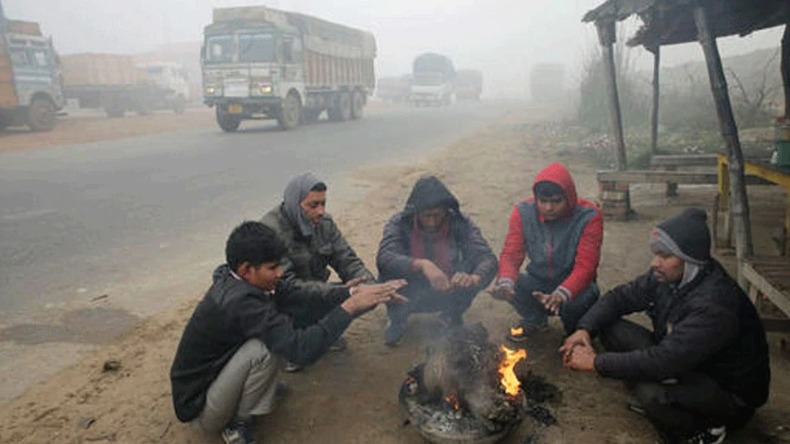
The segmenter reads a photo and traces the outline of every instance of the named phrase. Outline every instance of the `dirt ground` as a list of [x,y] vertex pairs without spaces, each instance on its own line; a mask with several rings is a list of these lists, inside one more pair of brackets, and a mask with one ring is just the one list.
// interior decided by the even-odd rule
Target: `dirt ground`
[[[0,442],[5,443],[192,443],[220,444],[220,438],[203,435],[176,420],[171,406],[168,372],[177,342],[192,308],[202,295],[196,294],[193,302],[151,319],[113,343],[0,407]],[[587,156],[576,145],[556,143],[559,127],[542,121],[543,110],[532,109],[511,113],[497,124],[446,147],[431,157],[356,171],[350,186],[365,196],[333,213],[349,241],[371,268],[384,221],[403,206],[414,180],[426,173],[438,175],[459,198],[463,210],[473,217],[497,253],[501,246],[511,205],[526,196],[536,172],[551,161],[560,160],[571,168],[581,197],[596,198],[595,167],[586,161]],[[283,376],[292,389],[280,408],[261,421],[259,443],[424,443],[414,426],[406,425],[396,397],[407,370],[424,359],[426,347],[441,333],[438,321],[432,316],[412,316],[404,344],[393,349],[383,345],[384,308],[380,308],[355,321],[346,334],[349,350],[329,354],[302,372]],[[559,321],[552,318],[550,331],[527,342],[528,357],[523,366],[558,386],[561,396],[545,405],[558,420],[557,426],[542,427],[528,419],[502,442],[509,443],[652,443],[658,440],[647,421],[626,409],[627,394],[619,382],[564,370],[556,351],[563,338]],[[655,223],[689,205],[712,206],[714,187],[681,187],[679,197],[667,200],[661,187],[634,186],[631,198],[640,218],[629,222],[606,222],[599,282],[603,291],[644,271],[648,265],[647,235]],[[790,443],[790,353],[779,346],[782,335],[770,334],[773,377],[770,402],[762,408],[746,429],[734,434],[729,443]],[[466,323],[483,322],[494,342],[500,342],[516,315],[508,305],[481,293],[465,316]],[[760,189],[752,207],[758,248],[772,249],[770,234],[781,222],[775,213],[784,196]],[[117,370],[103,371],[104,362],[114,360],[121,365]],[[732,255],[725,251],[720,258],[731,267]],[[329,195],[334,200],[345,193],[336,187]]]

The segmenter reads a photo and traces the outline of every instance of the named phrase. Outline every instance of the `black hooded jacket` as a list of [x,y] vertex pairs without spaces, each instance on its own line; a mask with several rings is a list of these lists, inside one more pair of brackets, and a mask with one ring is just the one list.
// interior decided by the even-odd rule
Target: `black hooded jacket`
[[443,206],[449,209],[450,234],[456,247],[452,252],[452,260],[453,272],[462,272],[480,275],[480,288],[487,286],[497,273],[497,259],[481,232],[468,216],[460,212],[457,199],[440,180],[433,176],[420,178],[414,186],[403,211],[393,216],[385,225],[376,260],[381,280],[404,278],[409,281],[409,285],[429,285],[422,274],[413,270],[411,265],[413,259],[410,255],[411,234],[416,214],[422,210]]

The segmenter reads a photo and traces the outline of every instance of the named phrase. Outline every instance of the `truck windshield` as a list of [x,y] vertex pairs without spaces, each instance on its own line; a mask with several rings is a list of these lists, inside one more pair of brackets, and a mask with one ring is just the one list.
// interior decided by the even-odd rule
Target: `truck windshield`
[[414,84],[422,86],[436,86],[441,85],[444,81],[444,75],[440,73],[415,73],[414,76]]
[[205,61],[211,63],[233,62],[233,55],[234,39],[232,35],[220,35],[218,36],[210,36],[206,38]]
[[247,33],[243,34],[239,34],[239,56],[238,58],[240,62],[270,62],[275,60],[275,40],[273,34],[261,33]]

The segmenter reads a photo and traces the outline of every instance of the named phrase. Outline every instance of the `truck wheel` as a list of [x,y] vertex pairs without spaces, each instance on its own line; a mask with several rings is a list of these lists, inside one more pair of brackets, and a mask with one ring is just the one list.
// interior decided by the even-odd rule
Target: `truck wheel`
[[334,95],[331,106],[329,110],[329,118],[333,121],[340,122],[348,120],[351,116],[351,100],[350,95],[346,92],[339,92]]
[[351,118],[357,120],[355,119],[360,119],[364,116],[365,97],[363,93],[359,91],[355,91],[352,96],[351,107]]
[[283,101],[277,116],[277,121],[282,130],[290,130],[295,128],[300,124],[301,110],[301,104],[299,98],[296,94],[289,93]]
[[240,117],[229,115],[221,111],[220,107],[217,105],[216,114],[216,120],[219,126],[223,131],[228,132],[233,132],[237,131],[241,121]]
[[27,125],[34,131],[49,131],[53,129],[56,123],[56,111],[54,106],[49,100],[38,98],[33,100],[31,104],[28,108],[27,119]]

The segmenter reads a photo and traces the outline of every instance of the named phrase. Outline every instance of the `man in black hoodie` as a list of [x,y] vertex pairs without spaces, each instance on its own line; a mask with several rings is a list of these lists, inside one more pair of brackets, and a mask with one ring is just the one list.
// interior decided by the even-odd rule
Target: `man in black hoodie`
[[[406,282],[394,281],[381,284],[334,288],[325,293],[295,288],[291,283],[279,280],[284,275],[279,263],[288,248],[272,229],[259,222],[245,222],[232,231],[226,243],[226,263],[215,270],[212,285],[195,309],[184,330],[170,372],[173,405],[179,420],[192,423],[205,432],[220,432],[227,444],[255,444],[256,438],[254,417],[268,413],[273,409],[278,376],[284,359],[303,365],[316,361],[350,324],[355,314],[363,313],[383,302],[404,300],[395,292]],[[291,317],[281,312],[280,305],[284,300],[301,299],[303,303],[309,303],[311,298],[333,304],[333,308],[319,320],[307,326],[295,327]]]
[[479,291],[491,282],[497,271],[497,259],[478,228],[469,217],[460,212],[458,200],[437,177],[429,176],[418,179],[414,186],[403,211],[393,216],[385,226],[377,257],[377,264],[381,279],[405,279],[409,284],[400,291],[410,302],[403,304],[387,304],[388,319],[384,337],[386,345],[397,345],[405,335],[407,318],[413,312],[441,312],[440,316],[446,325],[452,327],[461,325],[463,314],[468,308]]
[[[692,208],[660,224],[652,231],[650,245],[654,257],[649,271],[631,282],[614,288],[598,301],[578,322],[578,330],[569,337],[560,349],[566,367],[576,370],[596,372],[602,376],[624,380],[634,396],[630,408],[646,415],[668,442],[709,444],[724,442],[726,431],[741,427],[768,398],[770,375],[768,347],[764,330],[754,306],[737,284],[710,254],[711,241],[704,210]],[[652,331],[620,317],[626,314],[645,311],[652,321]],[[599,334],[606,352],[596,354],[591,345],[591,338]]]

